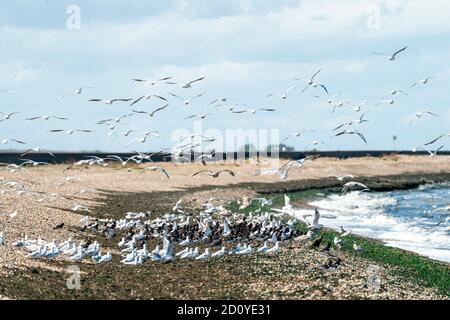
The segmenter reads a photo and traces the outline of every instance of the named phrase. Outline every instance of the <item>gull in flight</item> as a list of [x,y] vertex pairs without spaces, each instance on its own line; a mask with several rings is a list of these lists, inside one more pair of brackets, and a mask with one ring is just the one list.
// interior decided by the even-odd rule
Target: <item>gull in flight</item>
[[147,167],[141,170],[142,171],[138,174],[140,175],[147,171],[158,171],[162,173],[169,179],[170,179],[170,177],[168,173],[164,168],[155,166],[151,166],[153,167]]
[[295,137],[299,138],[300,137],[302,133],[307,132],[314,132],[314,130],[302,130],[294,132],[283,139],[282,139],[280,143],[281,143],[287,140],[291,137]]
[[[34,153],[38,153],[42,151],[43,150],[39,147],[34,147],[32,148],[31,148],[26,151],[22,154],[21,153],[21,157],[22,157],[28,154]],[[53,157],[54,157],[56,156],[52,153],[48,151],[45,152],[47,153]]]
[[141,82],[148,83],[152,86],[156,85],[157,82],[159,82],[163,81],[169,84],[174,84],[171,82],[167,82],[167,80],[169,80],[173,78],[174,77],[165,77],[158,79],[154,80],[142,79],[131,79],[136,82]]
[[68,120],[68,118],[54,116],[42,115],[43,116],[38,116],[27,118],[25,119],[31,121],[40,119],[43,120],[48,121],[46,120],[53,119],[64,120]]
[[408,95],[408,94],[405,90],[399,89],[394,89],[396,90],[391,90],[387,92],[387,95],[392,95],[392,96],[401,94]]
[[319,230],[324,226],[321,224],[319,224],[320,214],[317,208],[315,208],[314,211],[313,222],[308,227],[308,229],[315,230]]
[[224,103],[227,102],[228,98],[226,97],[222,97],[214,99],[211,103],[208,104],[208,106],[213,105],[217,103],[220,103],[214,106],[220,106]]
[[330,97],[324,97],[317,95],[313,95],[313,97],[320,99],[325,99],[328,104],[332,104],[333,103],[335,98],[342,94],[342,92],[339,92]]
[[428,83],[432,78],[436,78],[434,76],[430,76],[430,77],[425,78],[418,81],[417,81],[410,86],[410,88],[412,88],[419,84],[423,84],[424,85]]
[[0,143],[4,144],[8,144],[10,142],[14,142],[20,144],[26,144],[25,142],[15,139],[0,139]]
[[428,114],[433,116],[438,117],[438,115],[430,111],[423,111],[419,112],[415,113],[415,114],[410,121],[409,128],[410,128],[414,120],[417,119],[417,120],[421,119],[424,114]]
[[216,171],[216,172],[209,170],[201,170],[193,174],[192,177],[199,175],[197,174],[205,173],[205,172],[210,176],[214,178],[220,177],[218,176],[223,172],[225,172],[232,176],[235,176],[235,174],[232,170],[226,169],[224,170]]
[[358,131],[354,129],[347,129],[341,132],[336,134],[335,136],[338,136],[346,134],[354,135],[354,134],[358,135],[367,145],[367,143],[366,139],[364,135]]
[[352,126],[354,124],[359,124],[370,121],[366,119],[364,119],[364,116],[370,111],[366,111],[368,112],[363,113],[360,118],[356,120],[352,120],[344,123],[333,129],[333,131],[335,131],[345,126]]
[[130,105],[131,106],[135,105],[136,104],[139,102],[144,99],[148,100],[152,97],[155,97],[164,101],[167,101],[167,99],[159,95],[153,95],[149,93],[149,94],[144,95],[134,100]]
[[362,191],[370,191],[370,190],[367,186],[362,183],[357,182],[353,181],[349,181],[351,182],[348,182],[343,185],[343,188],[340,194],[341,196],[346,193],[350,190],[358,188],[362,189],[360,190]]
[[251,114],[256,114],[257,110],[269,112],[273,112],[277,110],[276,109],[268,108],[259,108],[257,109],[252,109],[246,110]]
[[0,112],[0,114],[4,115],[4,116],[1,120],[0,118],[0,122],[8,120],[10,120],[12,116],[16,114],[20,114],[22,112],[12,112],[7,114],[2,112]]
[[[442,138],[446,136],[446,135],[447,134],[443,134],[438,137],[427,143],[425,143],[425,147],[426,146],[433,144]],[[450,131],[447,135],[448,136],[450,137]]]
[[82,93],[84,89],[89,89],[87,88],[91,89],[93,87],[89,86],[84,86],[77,89],[67,91],[69,92],[64,93],[62,97],[66,97],[67,95],[72,94],[70,93],[78,94],[78,95]]
[[444,145],[441,146],[435,150],[434,151],[422,148],[423,147],[418,147],[413,149],[412,151],[415,152],[418,150],[422,150],[428,152],[430,157],[436,157],[438,152],[442,150],[444,147]]
[[289,92],[297,88],[297,86],[293,86],[289,87],[284,93],[271,93],[267,95],[266,96],[266,97],[270,97],[274,95],[276,95],[280,97],[282,99],[287,99],[287,96]]
[[396,102],[392,99],[386,99],[382,100],[376,103],[375,106],[377,106],[381,104],[388,104],[392,105]]
[[201,94],[196,95],[189,99],[185,99],[175,94],[169,92],[170,95],[179,99],[183,101],[183,102],[186,106],[191,104],[192,100],[193,100],[202,96],[207,92],[199,93]]
[[211,113],[205,113],[207,114],[192,115],[184,118],[185,120],[188,119],[196,118],[198,117],[200,119],[204,119],[209,115],[211,115]]
[[309,148],[311,146],[316,146],[320,144],[325,145],[323,146],[329,147],[325,142],[318,140],[314,140],[305,147],[305,150]]
[[92,130],[78,129],[52,129],[54,130],[49,130],[46,132],[53,133],[57,133],[64,132],[70,135],[71,135],[77,132],[88,133],[94,132]]
[[206,78],[206,76],[201,76],[203,77],[198,78],[187,83],[183,85],[182,84],[182,88],[191,88],[192,84],[193,84],[202,80]]
[[382,55],[386,56],[387,60],[390,61],[394,61],[396,58],[397,54],[401,53],[402,52],[408,48],[408,46],[406,46],[398,50],[392,54],[385,53],[381,53],[375,52],[371,54]]
[[[319,86],[324,89],[324,90],[328,95],[329,93],[326,87],[322,84],[321,84],[314,82],[314,78],[323,70],[321,69],[319,69],[310,79],[306,81],[306,85],[304,89],[301,91],[303,92],[311,86],[312,86],[315,88]],[[293,79],[296,80],[302,80],[300,79]]]
[[167,104],[163,106],[156,109],[151,112],[135,110],[133,110],[131,111],[137,114],[146,114],[151,117],[152,117],[158,112],[162,110],[163,110],[169,106],[169,104]]
[[134,99],[128,98],[130,99],[109,99],[111,100],[104,99],[100,99],[97,98],[88,100],[90,102],[99,102],[103,103],[107,105],[111,105],[116,102],[128,102]]

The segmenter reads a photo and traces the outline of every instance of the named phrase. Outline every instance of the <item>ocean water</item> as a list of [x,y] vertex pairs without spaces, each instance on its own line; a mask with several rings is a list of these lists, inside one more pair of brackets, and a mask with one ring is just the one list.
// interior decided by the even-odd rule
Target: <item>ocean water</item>
[[434,209],[450,205],[450,184],[425,185],[417,189],[404,191],[380,192],[351,192],[342,196],[332,195],[314,201],[309,204],[318,207],[321,214],[320,224],[337,229],[341,226],[355,234],[366,236],[384,241],[387,245],[412,251],[437,260],[450,262],[450,211],[431,213]]

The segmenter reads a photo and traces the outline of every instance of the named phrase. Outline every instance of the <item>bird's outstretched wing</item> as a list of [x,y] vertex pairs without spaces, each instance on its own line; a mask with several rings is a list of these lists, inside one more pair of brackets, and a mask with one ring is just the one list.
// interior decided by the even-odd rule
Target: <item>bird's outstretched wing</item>
[[404,47],[394,53],[393,56],[394,57],[401,52],[407,49],[409,47],[407,46]]

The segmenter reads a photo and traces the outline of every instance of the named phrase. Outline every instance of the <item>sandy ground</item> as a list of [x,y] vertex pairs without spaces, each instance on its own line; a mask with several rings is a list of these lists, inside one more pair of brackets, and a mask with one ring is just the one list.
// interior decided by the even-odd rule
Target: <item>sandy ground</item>
[[[0,172],[0,232],[4,232],[8,244],[26,235],[31,238],[43,237],[47,240],[66,240],[69,236],[77,237],[73,229],[81,226],[79,221],[87,212],[75,212],[71,209],[77,205],[83,205],[89,208],[98,206],[106,191],[137,193],[159,191],[180,191],[183,198],[188,199],[194,197],[199,201],[203,201],[210,197],[219,195],[231,199],[238,199],[243,196],[253,196],[255,192],[250,189],[221,189],[216,192],[214,188],[202,192],[200,186],[223,186],[244,183],[279,183],[280,179],[277,175],[269,176],[256,175],[276,165],[263,161],[259,164],[252,162],[244,164],[209,164],[205,167],[200,164],[183,164],[163,163],[153,164],[164,168],[170,173],[170,180],[158,172],[146,172],[140,175],[138,170],[127,171],[119,166],[103,168],[91,167],[84,170],[74,169],[62,172],[67,166],[62,165],[35,167],[15,172],[4,171]],[[395,158],[356,158],[343,160],[328,158],[319,158],[312,164],[302,168],[295,168],[290,171],[288,180],[301,181],[307,179],[318,179],[333,176],[342,176],[350,174],[356,176],[401,175],[407,173],[450,173],[450,157],[438,156],[433,158],[426,156],[400,156]],[[0,246],[0,275],[10,268],[40,268],[59,271],[58,266],[48,264],[42,260],[33,260],[25,257],[23,251],[19,251],[8,246]],[[215,179],[204,174],[192,177],[192,174],[205,168],[212,170],[231,169],[235,174],[234,178],[226,173]],[[53,227],[63,222],[67,227],[61,230],[53,230]],[[14,218],[9,215],[14,212],[18,212]]]

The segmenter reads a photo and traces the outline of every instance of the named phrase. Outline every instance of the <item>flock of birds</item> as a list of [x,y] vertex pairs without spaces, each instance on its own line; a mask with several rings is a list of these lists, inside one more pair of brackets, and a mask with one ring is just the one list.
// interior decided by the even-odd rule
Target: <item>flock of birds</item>
[[[323,234],[319,234],[323,226],[319,224],[320,212],[316,209],[313,215],[305,211],[297,210],[291,205],[289,197],[285,195],[285,204],[281,209],[273,208],[269,211],[262,212],[263,207],[271,207],[274,199],[256,198],[247,203],[241,205],[239,209],[245,209],[255,201],[260,203],[261,207],[248,215],[240,213],[232,213],[223,206],[213,204],[224,200],[220,198],[212,198],[203,204],[203,208],[197,215],[187,214],[183,209],[181,200],[176,203],[171,212],[150,220],[151,212],[128,212],[123,219],[96,219],[86,216],[79,221],[82,223],[81,232],[92,232],[113,240],[118,234],[123,235],[117,244],[116,255],[121,256],[120,262],[127,265],[139,265],[148,260],[156,262],[168,262],[176,260],[202,260],[215,259],[225,256],[236,256],[252,254],[275,254],[280,251],[282,244],[288,241],[303,243],[309,243],[311,247],[324,252],[328,252],[338,258],[323,266],[328,269],[337,267],[341,263],[340,253],[342,238],[352,234],[341,227],[339,236],[322,246]],[[26,257],[48,259],[61,256],[70,261],[81,261],[89,258],[95,263],[107,263],[113,260],[113,251],[102,252],[102,246],[98,241],[84,240],[78,243],[71,238],[64,241],[53,240],[49,242],[42,239],[30,239],[26,236],[10,244],[14,247],[26,250]],[[306,224],[306,232],[302,232],[298,227],[300,221]],[[0,245],[7,244],[4,235],[0,232]],[[362,247],[353,242],[353,250],[361,252]],[[152,243],[157,244],[153,250],[148,247]],[[63,224],[54,228],[62,228]],[[85,209],[80,207],[73,210]]]
[[[199,260],[217,258],[226,255],[240,255],[256,253],[274,254],[279,251],[282,243],[286,241],[310,241],[313,247],[319,248],[323,237],[318,235],[322,227],[319,223],[320,213],[316,209],[311,222],[306,219],[311,216],[294,209],[286,196],[284,207],[263,213],[254,212],[247,216],[235,213],[231,214],[221,206],[214,205],[214,199],[209,200],[197,216],[187,215],[182,209],[179,201],[172,212],[151,220],[146,213],[128,213],[125,219],[93,219],[86,216],[82,221],[82,231],[92,230],[111,238],[120,232],[125,235],[118,244],[118,251],[122,256],[121,263],[135,265],[143,263],[147,260],[158,261],[171,261],[175,259],[194,259]],[[143,116],[152,118],[167,110],[175,99],[187,107],[201,97],[206,96],[206,92],[192,94],[188,92],[207,77],[203,76],[184,83],[175,82],[173,77],[168,76],[155,79],[131,79],[137,83],[144,84],[151,88],[162,84],[183,89],[183,94],[168,92],[167,96],[148,93],[135,98],[92,98],[87,101],[109,106],[127,103],[132,111],[115,118],[98,120],[97,125],[106,126],[113,132],[133,117]],[[129,171],[138,170],[140,175],[146,172],[158,172],[170,180],[170,174],[165,168],[158,166],[144,166],[156,155],[162,155],[173,160],[190,162],[194,159],[206,166],[208,161],[215,161],[215,150],[198,154],[193,151],[204,142],[213,142],[216,138],[192,134],[179,139],[174,148],[161,150],[154,153],[135,152],[133,156],[124,159],[115,154],[104,157],[91,156],[70,165],[64,171],[76,168],[83,169],[90,166],[106,167],[116,162]],[[26,237],[12,243],[13,247],[25,248],[29,258],[52,258],[65,255],[68,260],[79,261],[89,256],[96,263],[112,262],[113,256],[111,250],[103,254],[100,243],[87,241],[79,243],[72,239],[61,242],[55,241],[48,242],[42,239],[30,239]],[[299,86],[302,92],[315,89],[322,93],[313,95],[331,105],[333,113],[342,108],[349,107],[358,114],[370,103],[365,100],[356,104],[342,97],[342,92],[332,94],[327,86],[319,80],[322,68],[306,79],[293,79],[293,81],[303,81],[303,85],[292,85],[283,92],[274,92],[266,95],[267,99],[274,97],[287,100]],[[334,137],[355,136],[367,145],[367,138],[357,127],[369,122],[370,110],[365,110],[357,117],[339,124],[332,130]],[[55,158],[51,151],[40,147],[29,147],[21,154],[20,163],[3,164],[2,169],[13,173],[49,163],[27,159],[34,154],[44,152]],[[216,97],[207,106],[222,107],[235,114],[254,114],[258,112],[275,112],[276,108],[249,108],[237,104],[229,105],[229,97]],[[317,156],[310,156],[305,158],[288,161],[277,168],[263,171],[258,175],[278,175],[282,179],[288,178],[288,172],[293,168],[300,168],[313,163]],[[444,146],[429,150],[431,146],[450,134],[444,133],[419,146],[412,151],[426,150],[433,158]],[[49,134],[64,133],[68,135],[94,133],[92,129],[59,127],[47,130]],[[57,115],[34,115],[25,118],[26,121],[63,122],[70,118]],[[398,96],[409,94],[407,90],[395,89],[387,93],[388,98],[378,101],[374,106],[385,104],[393,105]],[[202,174],[216,179],[223,174],[235,176],[235,172],[229,169],[216,171],[205,169],[194,173],[192,178]],[[341,195],[351,190],[369,191],[368,187],[358,181],[347,181],[343,186]],[[159,132],[149,130],[132,139],[129,144],[144,143],[152,137],[160,137]],[[424,117],[438,117],[437,113],[430,110],[423,110],[415,113],[410,122],[410,127]],[[350,233],[342,229],[341,234],[321,250],[340,249],[342,238]],[[404,47],[393,53],[373,53],[379,55],[385,55],[388,61],[395,61],[408,47]],[[66,92],[61,96],[81,95],[94,87],[83,86]],[[137,107],[149,100],[157,100],[161,105],[150,111]],[[1,114],[0,122],[11,121],[22,113],[15,111]],[[14,138],[0,139],[1,144],[28,145],[24,141]],[[290,134],[279,142],[283,143],[293,137],[299,137],[309,130],[300,130]],[[202,114],[192,114],[184,119],[204,119],[213,113],[209,112]],[[434,77],[427,77],[412,84],[409,89],[426,84]],[[308,144],[305,149],[327,144],[323,141],[315,140]],[[297,225],[302,220],[308,227],[306,234],[298,231]],[[254,199],[260,201],[262,206],[272,206],[272,199]],[[90,212],[87,207],[78,204],[72,211]],[[124,137],[128,137],[137,131],[132,129],[119,133]],[[60,185],[74,182],[76,177],[67,177]],[[148,246],[154,238],[158,243],[152,251]],[[6,245],[5,236],[0,232],[0,245]],[[16,94],[9,90],[1,90],[0,94]],[[337,177],[342,182],[354,176]],[[361,247],[354,243],[353,250],[362,251]],[[204,252],[200,251],[199,246],[205,247]],[[176,253],[174,248],[182,248]],[[9,216],[15,218],[16,212]],[[54,227],[62,228],[64,224]],[[130,167],[131,162],[136,166]]]

